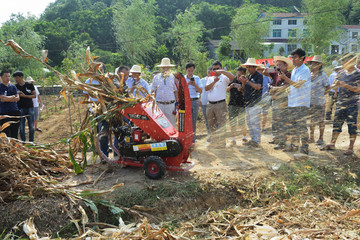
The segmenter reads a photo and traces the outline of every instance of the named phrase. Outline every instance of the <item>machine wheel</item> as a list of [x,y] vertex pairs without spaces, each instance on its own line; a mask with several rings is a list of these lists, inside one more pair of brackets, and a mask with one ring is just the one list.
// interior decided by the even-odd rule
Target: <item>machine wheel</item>
[[145,174],[148,178],[153,179],[159,179],[164,176],[164,175],[166,171],[166,165],[162,159],[160,157],[156,156],[149,156],[144,160],[143,167]]

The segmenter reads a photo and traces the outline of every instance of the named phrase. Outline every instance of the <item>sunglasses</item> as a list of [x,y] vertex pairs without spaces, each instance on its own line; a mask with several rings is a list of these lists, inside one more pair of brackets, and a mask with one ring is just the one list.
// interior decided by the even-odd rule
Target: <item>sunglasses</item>
[[221,68],[213,68],[213,70],[219,70]]

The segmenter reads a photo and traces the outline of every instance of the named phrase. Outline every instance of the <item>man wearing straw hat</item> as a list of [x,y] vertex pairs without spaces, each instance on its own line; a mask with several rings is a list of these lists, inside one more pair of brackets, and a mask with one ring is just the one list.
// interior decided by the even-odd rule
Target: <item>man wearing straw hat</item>
[[261,140],[261,128],[260,124],[261,112],[262,107],[260,102],[262,97],[263,75],[258,72],[257,68],[260,64],[256,64],[256,60],[253,58],[248,58],[246,63],[241,66],[245,67],[249,73],[247,77],[243,76],[240,77],[240,80],[245,88],[244,96],[245,98],[245,102],[246,120],[248,127],[251,140],[243,144],[252,147],[257,147]]
[[[213,144],[217,144],[217,147],[226,147],[226,141],[224,136],[219,136],[219,130],[225,131],[224,127],[226,123],[226,114],[227,110],[226,105],[226,91],[228,84],[234,80],[235,76],[229,72],[222,69],[222,65],[220,61],[215,61],[212,65],[213,72],[210,74],[214,76],[208,78],[205,88],[205,91],[208,91],[208,102],[206,111],[208,124],[210,133],[210,138],[207,140]],[[215,136],[218,138],[216,140]]]
[[316,144],[319,145],[324,145],[323,137],[325,128],[325,96],[329,92],[330,88],[329,84],[328,77],[322,70],[323,65],[321,59],[321,55],[315,55],[311,61],[309,61],[311,73],[311,96],[310,113],[309,111],[310,119],[310,143],[315,142],[314,135],[315,126],[318,122],[319,126],[319,138]]
[[283,150],[286,152],[296,152],[299,148],[299,141],[301,138],[301,143],[300,152],[305,154],[309,154],[309,142],[308,131],[306,121],[308,116],[308,112],[310,107],[311,93],[311,74],[310,70],[304,63],[306,54],[304,50],[300,48],[296,48],[291,54],[293,63],[295,67],[291,74],[291,79],[287,77],[282,73],[280,73],[280,77],[284,79],[290,85],[289,90],[288,100],[289,128],[288,134],[292,136],[290,146],[288,146]]
[[170,71],[171,67],[176,66],[171,63],[169,58],[163,58],[160,65],[156,65],[161,68],[161,74],[155,75],[153,79],[152,90],[155,94],[155,99],[159,107],[171,124],[175,127],[175,123],[176,111],[174,111],[176,107],[177,97],[177,89],[175,83],[175,79],[174,75]]
[[342,126],[346,120],[348,126],[348,132],[350,136],[350,141],[348,149],[343,153],[346,155],[350,155],[354,153],[353,149],[354,145],[357,135],[357,121],[359,100],[360,86],[360,72],[357,68],[360,64],[360,53],[356,60],[356,65],[353,64],[354,58],[354,54],[349,54],[340,59],[344,69],[338,76],[335,82],[332,86],[332,88],[339,88],[337,105],[336,107],[333,125],[333,129],[332,138],[330,144],[329,144],[320,149],[323,150],[331,150],[335,149],[335,144],[339,135],[342,131]]
[[290,85],[286,82],[279,75],[288,77],[286,78],[291,78],[291,73],[288,71],[294,68],[293,62],[289,58],[281,56],[274,56],[274,62],[276,66],[276,70],[274,78],[270,87],[269,93],[270,93],[272,101],[272,128],[273,140],[269,143],[277,145],[273,148],[276,150],[282,149],[286,147],[286,142],[287,136],[286,136],[288,124],[289,124],[287,119],[288,115],[288,95],[286,91],[289,86]]
[[[135,65],[134,64],[130,70],[131,77],[126,80],[127,87],[129,88],[129,93],[130,93],[135,97],[137,92],[141,97],[146,97],[149,92],[149,85],[144,79],[140,78],[141,74],[141,66]],[[135,89],[140,86],[143,88],[141,88]]]

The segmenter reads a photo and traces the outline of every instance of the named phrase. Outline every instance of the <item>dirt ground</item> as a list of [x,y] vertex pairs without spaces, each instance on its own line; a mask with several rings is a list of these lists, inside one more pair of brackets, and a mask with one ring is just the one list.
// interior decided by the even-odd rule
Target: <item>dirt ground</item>
[[[92,161],[83,174],[76,175],[72,174],[65,179],[63,184],[75,185],[87,182],[88,184],[78,185],[76,189],[107,189],[122,182],[127,189],[132,188],[140,189],[159,186],[163,183],[171,182],[184,183],[193,180],[205,181],[215,176],[220,182],[222,178],[240,178],[244,179],[259,178],[271,174],[275,174],[280,165],[292,161],[296,161],[304,156],[292,153],[286,153],[273,149],[274,145],[268,143],[272,138],[269,119],[262,135],[262,142],[258,148],[252,148],[242,145],[240,134],[236,138],[237,146],[230,146],[231,139],[229,126],[224,136],[227,142],[226,148],[213,148],[207,141],[205,123],[201,119],[198,124],[197,133],[198,137],[195,148],[191,155],[189,160],[195,162],[195,166],[188,172],[174,172],[168,171],[162,180],[151,180],[146,177],[141,168],[131,167],[124,168],[116,164],[100,164],[98,159],[93,164]],[[47,196],[40,201],[35,200],[23,202],[19,200],[8,205],[0,206],[0,210],[8,217],[3,219],[8,223],[7,228],[12,227],[14,222],[18,223],[25,220],[27,214],[38,216],[43,221],[42,226],[38,221],[37,226],[45,233],[50,233],[56,224],[57,229],[63,227],[67,214],[61,210],[63,205],[68,205],[66,199],[55,199],[51,196]],[[39,121],[38,126],[43,132],[36,132],[35,141],[43,144],[56,142],[71,135],[70,122],[67,108],[63,108],[60,112],[55,113]],[[320,147],[314,144],[310,144],[310,153],[308,158],[325,165],[358,161],[360,150],[359,145],[355,144],[355,154],[351,156],[344,156],[343,152],[347,149],[348,141],[347,126],[340,136],[337,143],[338,150],[327,152],[320,151]],[[192,208],[205,207],[219,208],[231,203],[231,196],[219,194],[215,195],[203,196],[195,202],[187,204],[183,204],[178,208],[167,207],[168,203],[158,203],[162,208],[163,213],[182,213]],[[73,132],[80,119],[78,109],[72,109]],[[325,142],[329,142],[333,125],[326,123]],[[20,208],[29,210],[23,214],[19,214]],[[103,197],[111,201],[113,196],[110,194]],[[44,210],[52,205],[57,206],[50,211]],[[41,216],[47,211],[52,217]],[[74,212],[74,217],[79,216],[79,212]],[[315,131],[316,138],[319,131]],[[60,145],[54,149],[61,149]]]
[[[165,177],[158,182],[165,181],[169,179],[174,179],[185,182],[187,178],[199,178],[208,176],[210,174],[217,174],[246,177],[253,176],[264,176],[275,170],[280,164],[295,160],[302,157],[301,154],[287,153],[273,149],[274,145],[267,143],[272,140],[271,127],[271,119],[270,115],[265,128],[262,133],[262,142],[258,148],[251,148],[243,145],[240,132],[236,138],[237,142],[237,146],[230,146],[231,141],[230,130],[229,126],[224,136],[227,142],[226,148],[213,148],[207,141],[207,133],[203,119],[198,121],[197,128],[197,139],[194,150],[190,156],[190,160],[195,162],[195,166],[188,172],[172,172],[168,171]],[[92,169],[92,174],[82,174],[77,176],[73,176],[66,182],[74,184],[82,181],[95,180],[106,168],[111,168],[111,173],[106,175],[102,180],[98,182],[94,188],[105,188],[121,182],[126,186],[139,187],[143,187],[145,183],[149,181],[144,175],[142,169],[132,167],[122,168],[114,164],[102,165],[97,162]],[[40,121],[38,125],[43,131],[41,133],[36,131],[35,141],[39,143],[49,143],[56,142],[71,135],[68,110],[67,107],[60,112],[52,115],[52,116]],[[310,144],[310,149],[309,158],[318,160],[325,163],[340,162],[351,160],[356,160],[360,153],[360,149],[358,143],[355,144],[355,153],[351,156],[346,156],[342,154],[347,148],[349,141],[349,137],[347,133],[347,126],[344,125],[343,131],[338,140],[336,146],[338,150],[330,151],[320,151],[320,146],[314,144]],[[332,127],[331,122],[327,122],[325,130],[325,142],[328,143],[331,137]],[[80,121],[79,111],[73,108],[72,113],[72,121]],[[318,128],[316,128],[315,135],[315,140],[317,140],[318,132]]]

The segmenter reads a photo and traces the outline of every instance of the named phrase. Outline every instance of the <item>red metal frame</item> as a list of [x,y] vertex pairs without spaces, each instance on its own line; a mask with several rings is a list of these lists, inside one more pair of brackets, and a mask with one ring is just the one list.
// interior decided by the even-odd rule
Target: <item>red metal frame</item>
[[[132,107],[120,110],[121,114],[127,118],[157,142],[171,139],[179,141],[182,146],[182,151],[177,157],[161,157],[167,166],[167,170],[174,171],[186,171],[193,167],[195,163],[188,161],[189,153],[189,149],[193,144],[193,139],[192,116],[190,96],[186,80],[182,74],[178,73],[175,75],[176,81],[179,81],[178,96],[179,109],[178,110],[178,129],[175,128],[168,120],[162,111],[155,105],[154,107],[152,101],[137,104]],[[103,133],[105,134],[109,134],[109,143],[114,152],[118,153],[118,159],[109,159],[100,151],[102,157],[109,162],[116,162],[120,164],[139,167],[142,167],[142,161],[135,161],[119,155],[119,153],[112,143],[111,133]],[[100,134],[97,136],[98,140],[101,136]]]

